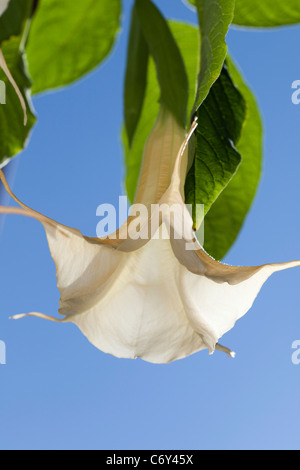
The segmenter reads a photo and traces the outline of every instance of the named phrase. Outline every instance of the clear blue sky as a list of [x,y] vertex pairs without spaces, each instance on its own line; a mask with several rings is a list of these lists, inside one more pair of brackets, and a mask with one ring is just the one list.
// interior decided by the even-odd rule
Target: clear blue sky
[[[34,310],[56,316],[59,296],[56,286],[55,270],[42,228],[33,220],[10,216],[6,219],[0,242],[1,276],[0,319],[0,339],[7,344],[7,366],[0,366],[0,449],[11,449],[299,449],[300,389],[300,366],[291,364],[292,342],[300,338],[300,269],[275,274],[263,288],[252,309],[222,341],[238,353],[233,361],[219,352],[211,357],[206,351],[168,365],[152,365],[141,361],[119,360],[100,352],[91,345],[75,326],[51,324],[37,319],[26,319],[16,322],[7,320],[10,315]],[[62,91],[37,98],[34,103],[39,119],[28,148],[16,161],[15,193],[28,205],[62,223],[79,228],[83,233],[95,236],[97,206],[103,202],[116,203],[122,191],[123,170],[120,131],[122,123],[122,92],[130,0],[124,0],[123,28],[113,54],[98,70],[76,85]],[[225,260],[230,264],[249,265],[300,259],[299,231],[300,227],[299,194],[300,154],[300,107],[291,103],[291,83],[300,78],[298,51],[300,27],[294,27],[268,32],[231,30],[228,37],[229,48],[257,95],[265,122],[265,152],[264,173],[255,203],[237,242]],[[197,17],[178,0],[157,0],[167,16],[195,23]]]

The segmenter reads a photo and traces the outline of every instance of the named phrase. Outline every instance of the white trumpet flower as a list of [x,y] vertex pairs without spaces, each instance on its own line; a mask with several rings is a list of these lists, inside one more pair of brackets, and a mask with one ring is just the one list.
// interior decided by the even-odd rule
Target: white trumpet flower
[[[184,203],[184,185],[186,174],[188,141],[197,124],[194,123],[189,134],[185,137],[185,131],[168,110],[162,109],[146,145],[135,202],[150,207],[153,203],[164,207],[162,215],[154,225],[157,235],[162,233],[169,236],[153,236],[148,240],[143,237],[128,238],[128,226],[137,219],[130,215],[128,222],[108,238],[96,239],[83,236],[78,230],[66,227],[34,211],[19,201],[10,190],[2,172],[0,177],[6,189],[21,208],[0,207],[0,212],[21,214],[38,219],[44,225],[51,254],[56,266],[58,288],[61,295],[59,313],[63,316],[60,320],[38,313],[27,314],[64,323],[75,323],[93,345],[105,352],[121,358],[140,358],[153,363],[167,363],[190,355],[204,349],[212,353],[217,349],[225,352],[232,357],[234,353],[217,343],[251,307],[262,286],[272,273],[300,265],[300,261],[281,264],[271,264],[255,267],[234,267],[217,262],[206,253],[196,239],[192,227],[192,220]],[[140,233],[147,229],[153,222],[152,218],[140,221]],[[183,237],[177,237],[183,215],[185,220]],[[186,245],[192,243],[194,249],[188,250]],[[167,217],[167,208],[171,208]]]

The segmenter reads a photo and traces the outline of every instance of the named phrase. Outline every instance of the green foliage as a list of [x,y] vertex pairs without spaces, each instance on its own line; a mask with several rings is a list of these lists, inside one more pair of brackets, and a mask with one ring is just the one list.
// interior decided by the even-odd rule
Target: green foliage
[[196,137],[195,154],[192,166],[187,176],[185,187],[186,203],[193,205],[193,218],[195,230],[199,228],[203,220],[197,220],[196,204],[205,204],[205,215],[236,172],[241,160],[240,156],[235,147],[239,139],[246,114],[246,102],[232,81],[226,67],[223,67],[222,73],[210,90],[209,94],[198,110],[198,126],[196,130]]
[[[157,77],[155,64],[152,58],[150,58],[147,76],[147,84],[141,116],[137,128],[131,147],[129,147],[128,137],[124,129],[123,132],[123,139],[125,155],[125,162],[126,172],[125,185],[130,202],[134,200],[145,143],[153,127],[159,111],[160,88]],[[191,26],[182,23],[174,22],[169,22],[169,26],[175,39],[184,60],[186,72],[188,77],[189,87],[188,112],[191,112],[195,100],[197,79],[197,73],[199,66],[199,35],[197,29]]]
[[[227,59],[228,71],[224,70],[220,78],[211,89],[211,92],[198,111],[199,124],[196,136],[197,157],[194,161],[194,153],[186,183],[187,203],[204,203],[206,207],[205,226],[205,249],[217,259],[223,258],[234,242],[249,210],[257,189],[261,171],[262,147],[262,124],[254,96],[231,61]],[[125,130],[123,130],[123,138],[125,154],[126,177],[125,181],[128,198],[133,201],[137,185],[144,146],[158,115],[160,91],[154,61],[150,58],[147,76],[147,84],[141,116],[130,148]],[[171,30],[181,52],[189,79],[189,100],[188,111],[191,112],[195,99],[197,80],[197,72],[199,68],[199,36],[197,28],[180,23],[169,22]],[[237,143],[236,148],[230,144],[230,138]],[[239,166],[240,160],[239,153],[242,157],[242,162]],[[212,144],[216,151],[212,151]]]
[[23,149],[26,144],[30,131],[34,124],[36,119],[31,108],[30,93],[30,88],[31,84],[26,69],[23,51],[23,41],[26,36],[26,27],[31,11],[31,1],[21,0],[15,0],[10,2],[9,7],[0,19],[0,46],[9,68],[25,100],[28,110],[28,121],[26,126],[23,125],[23,112],[18,98],[12,85],[8,82],[7,78],[2,70],[0,72],[0,78],[6,85],[6,104],[0,106],[0,166]]
[[[296,24],[300,22],[300,4],[299,0],[235,0],[235,12],[233,20],[233,24],[250,27],[272,27]],[[199,0],[183,0],[187,1],[196,7],[197,1]]]
[[201,38],[201,64],[198,85],[198,90],[194,110],[197,110],[207,96],[211,87],[220,75],[227,52],[227,47],[225,38],[232,20],[234,12],[235,0],[216,0],[212,2],[211,0],[194,0],[198,13]]
[[213,205],[205,217],[205,250],[216,259],[222,259],[234,243],[238,235],[255,196],[261,175],[262,159],[262,147],[263,129],[262,122],[257,104],[254,96],[242,77],[242,75],[228,57],[227,63],[230,74],[234,82],[246,100],[247,106],[247,115],[237,149],[242,156],[242,162],[237,172]]
[[[121,0],[90,0],[86,2],[51,0],[11,0],[7,9],[0,19],[0,45],[10,71],[22,93],[26,103],[28,112],[28,121],[26,127],[23,126],[23,116],[20,104],[13,88],[1,70],[0,77],[6,84],[6,104],[0,106],[0,132],[2,136],[0,146],[0,165],[5,163],[12,157],[23,149],[28,139],[30,131],[35,122],[35,117],[32,111],[30,96],[30,89],[32,85],[27,69],[28,61],[33,83],[33,92],[39,92],[69,84],[97,66],[110,52],[118,30],[121,10]],[[34,13],[34,7],[37,3],[38,7]],[[27,61],[24,49],[26,45]]]
[[10,0],[8,7],[4,14],[0,18],[0,43],[7,40],[13,36],[18,36],[22,35],[25,25],[26,20],[30,17],[31,10],[32,4],[32,0]]
[[149,50],[148,45],[144,37],[135,5],[133,8],[129,40],[127,56],[127,65],[125,78],[124,95],[124,109],[125,125],[128,137],[130,147],[141,115],[147,84],[147,77],[149,57]]
[[39,93],[43,91],[68,85],[96,67],[110,52],[115,40],[119,27],[121,8],[120,0],[87,0],[83,1],[69,0],[40,0],[32,24],[28,44],[26,48],[30,72],[33,82],[33,93]]
[[183,60],[177,44],[171,32],[167,22],[160,12],[150,0],[136,0],[136,9],[142,32],[149,48],[150,53],[155,62],[158,80],[161,92],[160,98],[160,102],[171,111],[180,123],[185,126],[187,117],[188,87],[188,81]]
[[238,25],[253,27],[271,27],[285,25],[296,24],[300,22],[300,4],[299,0],[236,0],[236,6],[235,10],[234,23]]

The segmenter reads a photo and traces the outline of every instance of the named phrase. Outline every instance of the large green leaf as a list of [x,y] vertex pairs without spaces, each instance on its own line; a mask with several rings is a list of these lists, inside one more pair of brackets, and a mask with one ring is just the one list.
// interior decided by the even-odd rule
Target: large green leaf
[[261,117],[254,96],[244,81],[241,75],[233,63],[227,58],[227,62],[230,74],[233,80],[246,100],[247,104],[247,116],[237,148],[242,156],[242,162],[237,172],[228,185],[220,195],[207,214],[205,218],[205,242],[204,246],[207,252],[216,259],[222,259],[234,243],[240,231],[255,196],[260,178],[262,162],[262,139],[263,133]]
[[[128,196],[131,202],[134,200],[141,164],[145,143],[155,123],[159,110],[160,89],[157,77],[155,64],[152,58],[149,62],[147,81],[147,85],[142,112],[134,138],[131,147],[129,146],[127,133],[123,129],[123,139],[125,154],[126,177],[125,184]],[[169,22],[172,33],[177,43],[184,61],[189,83],[189,89],[188,112],[191,112],[195,100],[197,80],[197,72],[199,68],[199,37],[198,30],[194,27],[184,24],[176,22]]]
[[233,22],[238,25],[253,27],[270,27],[300,23],[300,4],[299,0],[236,0],[236,4],[234,20]]
[[115,40],[119,27],[121,8],[120,0],[87,0],[83,1],[73,0],[40,0],[32,24],[28,43],[26,47],[30,73],[33,80],[33,92],[37,93],[47,90],[68,85],[96,67],[110,52]]
[[143,106],[147,83],[147,77],[149,57],[149,48],[146,40],[143,34],[135,4],[132,13],[129,41],[128,48],[124,92],[124,110],[125,126],[127,133],[130,147],[141,115]]
[[198,84],[198,90],[194,110],[196,111],[208,95],[210,88],[220,75],[227,52],[227,47],[225,39],[229,27],[232,21],[234,12],[235,0],[194,0],[194,3],[197,7],[201,36],[201,63]]
[[136,0],[136,10],[143,34],[148,45],[150,53],[155,62],[158,80],[161,92],[160,98],[160,102],[168,108],[182,125],[184,128],[186,124],[188,97],[189,92],[188,87],[188,79],[182,57],[177,44],[164,17],[152,2],[151,0]]
[[6,85],[6,104],[0,106],[0,136],[2,136],[0,140],[0,166],[10,158],[22,151],[25,146],[31,129],[35,123],[36,119],[31,108],[31,104],[29,95],[29,91],[31,84],[26,72],[22,53],[19,48],[20,46],[20,38],[16,37],[12,37],[11,39],[1,44],[2,50],[8,66],[25,100],[27,107],[27,123],[24,127],[24,120],[23,111],[16,93],[13,87],[8,81],[3,71],[0,71],[0,78]]
[[[235,12],[233,20],[233,23],[237,25],[251,27],[273,27],[300,23],[300,4],[299,0],[236,0]],[[184,0],[184,2],[188,2],[195,6],[198,0]]]
[[245,100],[232,81],[226,66],[224,66],[220,76],[211,88],[208,96],[197,111],[198,121],[198,126],[196,130],[196,137],[195,154],[192,166],[187,176],[185,188],[186,203],[193,206],[193,220],[195,229],[199,229],[202,219],[197,220],[197,204],[204,204],[204,215],[208,212],[210,208],[235,174],[241,161],[240,155],[235,146],[240,138],[241,132],[246,116],[246,105]]
[[32,0],[11,0],[6,11],[4,13],[0,18],[0,44],[4,41],[8,39],[13,36],[21,36],[25,25],[25,21],[29,18],[31,11],[32,4]]
[[28,119],[25,127],[24,122],[23,111],[15,91],[13,87],[2,70],[0,72],[0,80],[5,83],[6,93],[6,104],[0,105],[0,165],[3,165],[7,160],[15,155],[22,150],[26,144],[30,131],[35,122],[35,117],[32,111],[29,91],[31,84],[27,74],[23,53],[23,47],[22,43],[27,22],[31,12],[32,1],[20,0],[11,0],[8,8],[4,14],[0,19],[0,28],[4,23],[6,28],[0,29],[0,46],[10,71],[22,94],[27,106],[27,113]]

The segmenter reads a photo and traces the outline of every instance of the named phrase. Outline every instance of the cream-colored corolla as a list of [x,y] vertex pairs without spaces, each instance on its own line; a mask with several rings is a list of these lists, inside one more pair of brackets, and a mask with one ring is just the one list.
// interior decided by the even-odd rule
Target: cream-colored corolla
[[[191,218],[183,202],[183,187],[186,175],[188,139],[195,128],[195,122],[187,138],[184,130],[167,110],[162,109],[145,148],[139,183],[135,202],[145,204],[149,209],[152,204],[160,203],[164,208],[172,207],[169,217],[165,209],[155,225],[152,221],[153,217],[141,222],[140,233],[152,224],[155,236],[148,240],[128,237],[128,224],[107,239],[94,239],[83,236],[79,231],[62,225],[32,210],[19,201],[11,192],[1,171],[0,177],[10,195],[20,204],[21,208],[0,208],[1,213],[18,213],[38,219],[44,225],[52,257],[56,266],[58,286],[61,295],[59,312],[64,318],[57,320],[38,313],[28,314],[66,323],[75,323],[94,346],[105,352],[121,358],[141,358],[152,363],[167,363],[187,356],[203,349],[208,349],[211,354],[216,348],[232,355],[230,350],[218,344],[219,339],[250,309],[262,285],[272,273],[299,265],[300,262],[267,265],[256,267],[232,267],[217,262],[206,253],[194,237]],[[176,237],[182,217],[185,221],[184,237]],[[159,236],[158,231],[171,234],[168,238]],[[194,249],[186,249],[192,242]],[[133,215],[127,222],[135,221]]]

